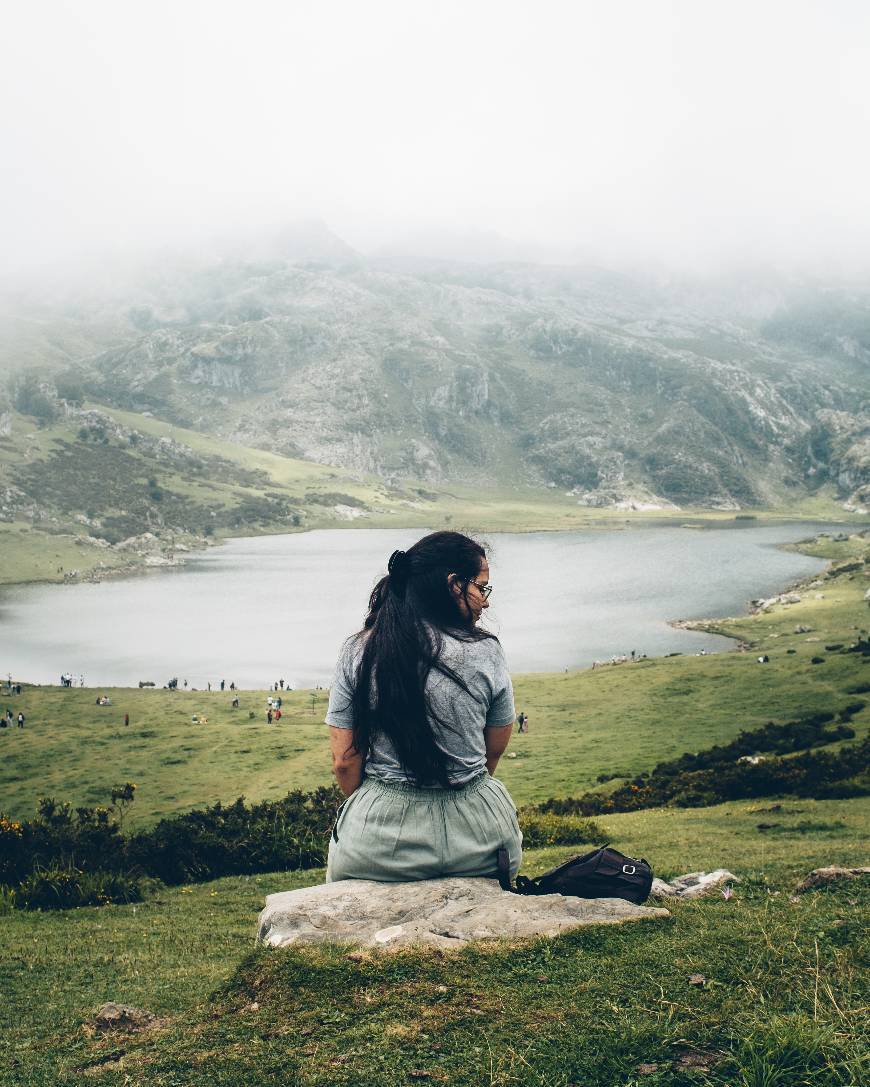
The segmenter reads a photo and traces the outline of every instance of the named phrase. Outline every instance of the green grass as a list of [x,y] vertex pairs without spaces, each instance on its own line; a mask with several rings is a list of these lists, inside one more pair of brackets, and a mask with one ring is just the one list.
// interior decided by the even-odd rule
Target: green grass
[[[786,801],[772,814],[768,802],[729,804],[707,810],[639,812],[600,819],[614,845],[630,854],[644,854],[663,876],[723,865],[742,877],[734,898],[676,904],[672,923],[584,931],[522,945],[481,945],[453,957],[422,951],[352,962],[334,947],[252,953],[256,916],[267,893],[320,882],[322,871],[223,879],[210,884],[162,889],[143,903],[45,914],[13,913],[0,918],[0,1070],[0,1084],[39,1085],[91,1082],[116,1085],[381,1084],[413,1082],[409,1072],[420,1069],[455,1085],[631,1084],[639,1063],[658,1063],[660,1072],[642,1083],[703,1083],[697,1072],[679,1072],[680,1056],[695,1051],[716,1057],[711,1082],[763,1086],[751,1068],[793,1059],[800,1072],[769,1084],[858,1084],[862,995],[858,942],[867,894],[854,885],[789,901],[790,891],[809,869],[827,863],[855,864],[870,824],[870,801]],[[81,1027],[107,999],[131,1003],[171,1019],[165,1029],[144,1038],[88,1038]],[[563,849],[527,853],[525,870],[534,874],[572,851]],[[775,821],[795,828],[808,821],[825,828],[771,837],[756,824]],[[694,972],[709,979],[703,990],[687,984]]]

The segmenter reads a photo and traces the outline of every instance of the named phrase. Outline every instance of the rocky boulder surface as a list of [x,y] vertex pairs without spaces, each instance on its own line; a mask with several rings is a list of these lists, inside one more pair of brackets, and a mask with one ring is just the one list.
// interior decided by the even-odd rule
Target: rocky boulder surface
[[794,893],[799,894],[838,882],[859,879],[867,879],[870,875],[870,867],[866,866],[851,868],[839,866],[829,866],[813,870],[796,888]]
[[558,895],[522,896],[503,891],[496,880],[479,878],[445,878],[405,883],[385,883],[361,880],[347,880],[269,895],[259,918],[258,940],[272,947],[334,941],[390,950],[410,945],[432,945],[444,948],[458,948],[475,939],[550,937],[583,925],[624,923],[641,920],[662,920],[671,917],[668,909],[634,905],[621,899],[582,899]]
[[689,873],[679,877],[675,877],[670,883],[655,877],[651,891],[651,897],[674,897],[687,899],[702,897],[710,894],[721,887],[735,882],[739,882],[739,878],[726,869],[717,869],[708,873],[702,872]]

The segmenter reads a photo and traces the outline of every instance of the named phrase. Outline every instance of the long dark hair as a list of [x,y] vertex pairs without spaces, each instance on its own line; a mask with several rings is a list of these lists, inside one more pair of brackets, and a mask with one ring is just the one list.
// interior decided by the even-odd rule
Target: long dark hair
[[372,592],[364,628],[357,636],[364,642],[353,685],[353,748],[367,756],[374,738],[381,733],[389,739],[402,766],[416,785],[448,785],[447,756],[436,742],[432,723],[450,729],[431,708],[426,692],[426,681],[433,669],[447,676],[465,691],[469,690],[464,680],[441,659],[444,633],[463,641],[478,641],[495,636],[475,628],[470,613],[463,615],[447,577],[455,573],[466,605],[469,582],[478,576],[487,553],[482,545],[459,532],[441,531],[425,536],[406,552],[393,552],[386,576],[379,581]]

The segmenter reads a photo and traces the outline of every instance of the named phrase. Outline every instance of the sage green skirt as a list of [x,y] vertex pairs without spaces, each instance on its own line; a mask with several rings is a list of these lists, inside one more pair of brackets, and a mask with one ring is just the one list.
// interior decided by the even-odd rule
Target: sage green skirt
[[497,850],[504,846],[508,851],[512,877],[519,869],[522,853],[522,835],[518,825],[515,806],[505,786],[486,772],[466,785],[455,789],[422,788],[367,778],[342,806],[330,842],[326,882],[348,879],[364,879],[388,882],[398,882],[453,876],[497,878]]

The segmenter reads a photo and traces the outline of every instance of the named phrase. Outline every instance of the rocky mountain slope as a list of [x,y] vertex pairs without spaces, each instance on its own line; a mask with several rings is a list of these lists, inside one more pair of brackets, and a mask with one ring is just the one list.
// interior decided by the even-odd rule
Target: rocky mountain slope
[[[785,506],[825,483],[834,483],[842,501],[857,507],[870,501],[870,307],[868,296],[762,279],[704,285],[636,279],[596,270],[515,264],[471,265],[405,260],[366,261],[326,235],[320,249],[310,237],[303,255],[270,251],[163,267],[113,290],[110,302],[94,296],[55,313],[45,304],[15,314],[19,333],[6,336],[5,368],[40,359],[39,336],[44,339],[43,365],[6,382],[6,397],[22,411],[84,397],[248,445],[397,479],[556,485],[587,505],[694,506],[735,509],[761,504]],[[88,328],[95,328],[93,350],[85,350]],[[16,348],[27,325],[26,351]]]

